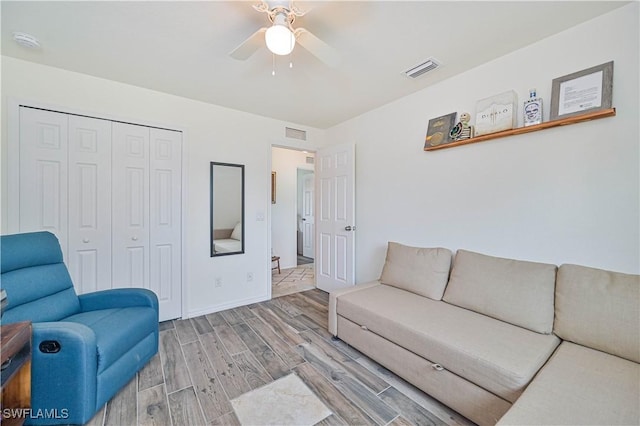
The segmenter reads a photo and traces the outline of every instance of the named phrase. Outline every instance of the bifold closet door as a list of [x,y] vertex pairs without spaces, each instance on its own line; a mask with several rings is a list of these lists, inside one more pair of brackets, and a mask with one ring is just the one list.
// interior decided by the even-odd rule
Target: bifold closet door
[[60,243],[65,261],[77,292],[82,293],[111,288],[111,121],[102,120],[25,107],[20,107],[19,232],[49,231],[55,234]]
[[113,196],[112,201],[113,287],[142,287],[154,291],[158,297],[161,321],[181,317],[181,269],[182,265],[181,248],[181,154],[182,134],[179,132],[113,122]]
[[62,248],[65,261],[68,261],[68,115],[44,110],[21,107],[19,111],[20,116],[19,177],[19,232],[49,231],[56,235]]
[[68,150],[69,171],[68,236],[69,251],[68,268],[76,289],[79,294],[112,288],[111,271],[112,266],[111,233],[111,153],[112,125],[111,121],[73,115],[69,115]]
[[149,128],[135,125],[114,122],[112,144],[112,183],[113,187],[112,198],[112,279],[114,288],[131,287],[149,288],[149,270],[150,266],[149,235]]
[[150,287],[158,296],[161,315],[161,319],[171,319],[181,316],[181,270],[182,266],[181,245],[181,172],[182,132],[151,128],[150,133]]
[[10,207],[17,203],[19,212],[10,224],[11,231],[26,232],[46,230],[55,234],[60,242],[64,257],[77,292],[84,293],[113,288],[141,287],[155,291],[159,300],[161,321],[180,317],[182,312],[182,254],[181,250],[182,222],[182,132],[166,130],[20,106],[19,149],[19,171],[10,183],[19,187]]

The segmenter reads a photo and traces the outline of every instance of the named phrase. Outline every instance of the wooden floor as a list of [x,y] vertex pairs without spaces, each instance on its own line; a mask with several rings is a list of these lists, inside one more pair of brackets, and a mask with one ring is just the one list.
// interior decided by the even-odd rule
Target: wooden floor
[[296,373],[333,413],[319,424],[323,425],[358,424],[397,425],[471,424],[468,420],[440,404],[343,342],[332,339],[327,330],[328,294],[319,290],[310,290],[260,303],[186,320],[177,320],[160,323],[160,353],[87,424],[94,425],[239,425],[229,400],[291,373]]

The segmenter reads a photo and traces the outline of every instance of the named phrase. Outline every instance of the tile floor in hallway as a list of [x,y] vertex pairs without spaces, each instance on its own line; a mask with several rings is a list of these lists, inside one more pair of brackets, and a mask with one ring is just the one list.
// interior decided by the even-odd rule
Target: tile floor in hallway
[[278,297],[312,289],[315,288],[314,266],[313,262],[308,264],[300,265],[295,268],[283,269],[278,273],[277,269],[272,270],[272,298]]

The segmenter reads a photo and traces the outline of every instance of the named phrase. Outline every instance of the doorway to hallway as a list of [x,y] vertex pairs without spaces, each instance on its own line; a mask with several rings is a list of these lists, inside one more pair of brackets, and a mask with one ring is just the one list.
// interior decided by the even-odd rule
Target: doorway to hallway
[[272,298],[315,288],[315,220],[314,213],[315,195],[314,154],[289,148],[272,147],[272,172],[276,178],[271,180],[275,185],[271,208],[271,239],[272,255],[280,258],[280,271],[272,269]]

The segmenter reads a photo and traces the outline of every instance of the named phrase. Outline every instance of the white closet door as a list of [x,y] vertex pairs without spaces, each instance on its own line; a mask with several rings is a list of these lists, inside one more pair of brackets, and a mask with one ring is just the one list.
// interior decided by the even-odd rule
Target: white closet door
[[181,155],[181,132],[151,128],[150,133],[150,284],[150,289],[155,292],[159,300],[161,320],[173,319],[181,316]]
[[111,288],[111,121],[71,115],[69,115],[69,209],[68,213],[69,239],[69,252],[68,267],[77,292],[84,293]]
[[131,287],[149,288],[149,128],[135,125],[113,122],[112,157],[113,161],[112,178],[112,279],[114,288]]
[[29,232],[45,230],[54,233],[59,240],[65,260],[68,260],[68,230],[67,225],[68,193],[67,189],[68,183],[67,135],[68,131],[68,117],[64,114],[24,107],[20,107],[20,146],[19,197],[19,232]]

